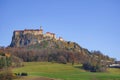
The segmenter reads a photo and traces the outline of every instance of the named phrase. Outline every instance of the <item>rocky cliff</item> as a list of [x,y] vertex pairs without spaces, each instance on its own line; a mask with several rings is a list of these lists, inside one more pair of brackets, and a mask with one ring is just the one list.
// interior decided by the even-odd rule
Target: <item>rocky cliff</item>
[[64,39],[62,38],[61,37],[57,39],[54,33],[48,32],[47,31],[44,35],[43,32],[43,30],[42,29],[38,30],[32,30],[34,29],[30,30],[31,29],[27,30],[26,29],[24,30],[14,31],[13,34],[12,40],[10,46],[11,47],[27,47],[29,49],[49,49],[47,48],[52,49],[61,49],[71,51],[75,51],[80,52],[86,54],[86,53],[89,54],[89,51],[81,47],[76,43],[74,42],[62,40]]
[[[43,41],[43,35],[41,34],[36,35],[31,33],[27,33],[25,34],[21,32],[16,32],[14,31],[11,44],[10,43],[10,47],[23,47],[29,45],[39,43],[42,39]],[[17,34],[16,35],[16,33],[17,33]]]
[[26,29],[24,30],[18,30],[13,32],[12,43],[11,41],[10,47],[22,47],[35,44],[39,43],[44,40],[51,40],[49,39],[62,40],[60,41],[64,40],[60,37],[61,38],[57,39],[54,33],[47,32],[44,34],[43,35],[43,30],[41,29],[34,29],[36,30],[30,29]]

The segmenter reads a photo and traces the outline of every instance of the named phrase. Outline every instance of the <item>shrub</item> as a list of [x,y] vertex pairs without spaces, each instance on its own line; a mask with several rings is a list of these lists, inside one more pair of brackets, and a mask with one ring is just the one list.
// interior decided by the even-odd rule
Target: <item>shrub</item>
[[0,72],[0,80],[13,80],[14,76],[12,75],[11,71],[7,71],[9,70]]
[[105,72],[107,69],[106,65],[104,65],[100,63],[95,63],[97,64],[90,62],[85,62],[87,63],[83,63],[83,69],[93,72]]
[[21,76],[28,76],[28,74],[26,73],[21,73]]
[[66,64],[67,62],[67,61],[64,56],[60,56],[59,58],[58,56],[58,62],[61,63]]

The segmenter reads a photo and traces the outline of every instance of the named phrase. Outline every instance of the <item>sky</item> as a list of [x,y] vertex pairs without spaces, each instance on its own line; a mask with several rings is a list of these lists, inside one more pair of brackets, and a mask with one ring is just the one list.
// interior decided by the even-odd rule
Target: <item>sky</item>
[[12,39],[13,31],[15,30],[34,29],[39,29],[41,25],[45,33],[46,32],[51,32],[55,33],[57,37],[61,36],[62,37],[67,41],[72,41],[77,43],[84,48],[87,48],[89,51],[94,50],[98,50],[100,51],[104,54],[117,59],[118,60],[120,60],[120,0],[0,0],[0,46],[6,46],[10,45]]

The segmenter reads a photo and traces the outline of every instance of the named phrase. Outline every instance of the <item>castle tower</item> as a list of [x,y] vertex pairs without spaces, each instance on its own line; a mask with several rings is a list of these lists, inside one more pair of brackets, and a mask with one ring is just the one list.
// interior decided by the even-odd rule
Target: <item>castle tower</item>
[[40,30],[42,30],[42,26],[40,26]]
[[39,29],[41,35],[42,33],[43,35],[43,30],[41,25],[40,27],[40,31]]

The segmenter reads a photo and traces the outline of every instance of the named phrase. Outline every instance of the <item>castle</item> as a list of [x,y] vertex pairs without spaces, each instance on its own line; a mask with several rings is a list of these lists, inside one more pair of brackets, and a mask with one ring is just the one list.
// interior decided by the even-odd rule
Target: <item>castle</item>
[[14,31],[14,35],[17,35],[15,36],[19,35],[23,34],[23,35],[27,34],[38,35],[43,35],[45,37],[49,37],[50,39],[54,39],[62,41],[63,41],[65,40],[61,37],[57,38],[56,37],[55,33],[48,32],[47,31],[44,35],[43,30],[41,26],[40,29],[30,29],[20,30],[16,30]]
[[31,29],[19,30],[15,30],[14,33],[15,35],[24,34],[29,34],[38,35],[42,35],[43,33],[43,29],[39,28],[41,29],[37,29],[33,30],[35,29]]

